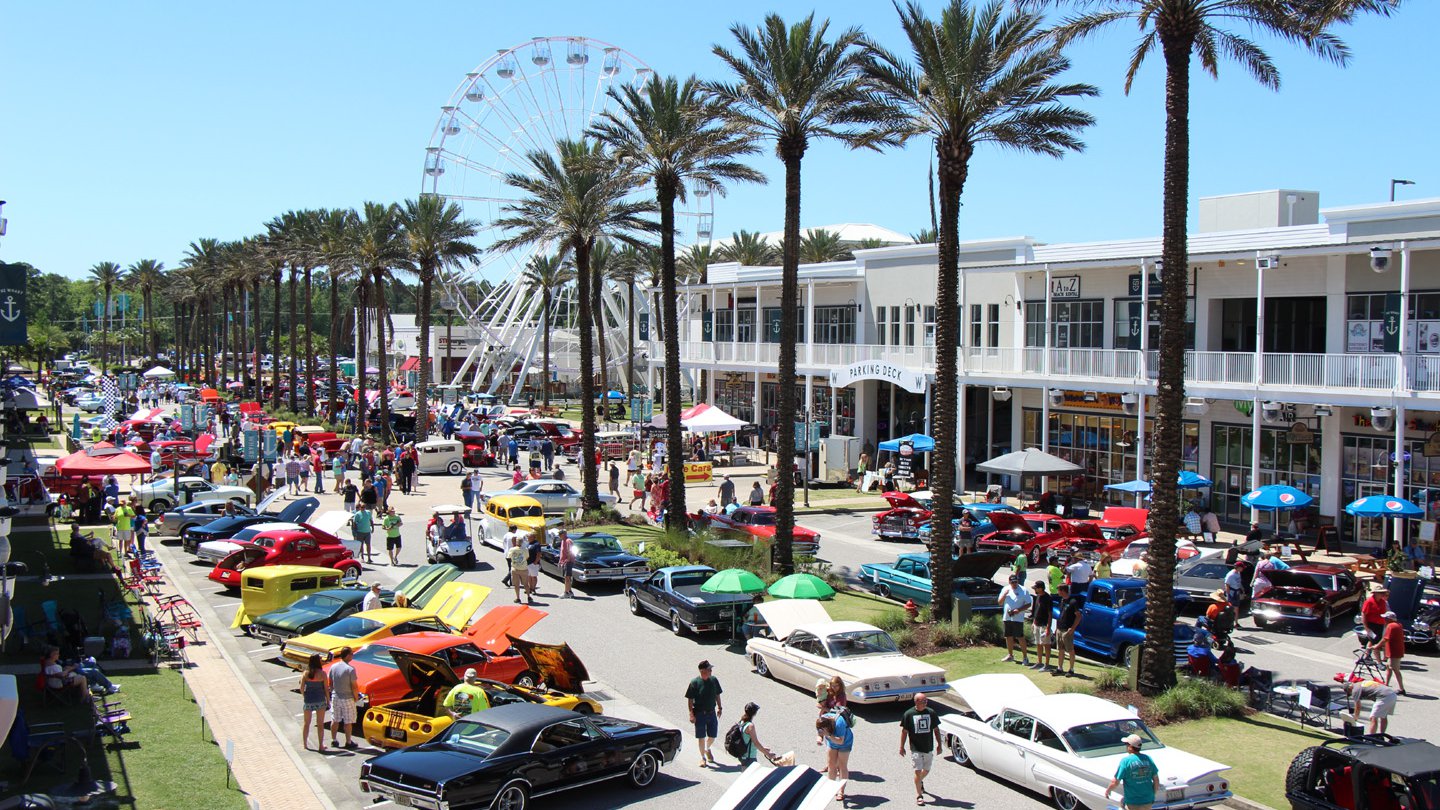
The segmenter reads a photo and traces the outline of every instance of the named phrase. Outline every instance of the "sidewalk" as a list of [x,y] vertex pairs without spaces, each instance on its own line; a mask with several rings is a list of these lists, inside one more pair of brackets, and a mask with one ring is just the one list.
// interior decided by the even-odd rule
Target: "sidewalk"
[[[191,666],[180,670],[215,740],[223,752],[227,741],[234,741],[232,773],[252,804],[264,810],[335,810],[335,806],[298,759],[292,747],[283,742],[282,733],[296,734],[297,728],[282,730],[262,705],[252,685],[242,678],[221,645],[204,640],[217,628],[207,625],[200,635],[200,641],[184,648]],[[196,605],[199,597],[182,577],[167,575],[165,584],[159,588],[162,595],[178,594]],[[173,550],[160,544],[155,550],[165,567],[184,565]]]

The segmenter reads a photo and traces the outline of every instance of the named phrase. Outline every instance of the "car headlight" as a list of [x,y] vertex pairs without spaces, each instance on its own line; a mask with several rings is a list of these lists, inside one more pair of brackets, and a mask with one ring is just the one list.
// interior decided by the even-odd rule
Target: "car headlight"
[[357,703],[362,704],[369,705],[369,698],[367,693],[361,692],[357,694]]

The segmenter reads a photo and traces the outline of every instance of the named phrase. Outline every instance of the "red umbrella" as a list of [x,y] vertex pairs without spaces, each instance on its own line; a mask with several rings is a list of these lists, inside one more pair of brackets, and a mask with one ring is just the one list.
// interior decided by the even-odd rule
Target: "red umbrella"
[[66,476],[75,477],[113,474],[118,475],[148,473],[151,468],[149,462],[132,452],[123,451],[101,455],[90,455],[84,452],[75,453],[56,462],[56,469]]

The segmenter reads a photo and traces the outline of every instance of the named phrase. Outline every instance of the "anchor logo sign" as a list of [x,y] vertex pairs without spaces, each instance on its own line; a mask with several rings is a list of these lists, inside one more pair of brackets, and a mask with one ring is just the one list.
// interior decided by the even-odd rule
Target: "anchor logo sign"
[[0,309],[0,317],[3,317],[6,321],[13,322],[17,320],[22,314],[22,310],[16,305],[16,301],[14,295],[7,295],[4,300],[4,305]]

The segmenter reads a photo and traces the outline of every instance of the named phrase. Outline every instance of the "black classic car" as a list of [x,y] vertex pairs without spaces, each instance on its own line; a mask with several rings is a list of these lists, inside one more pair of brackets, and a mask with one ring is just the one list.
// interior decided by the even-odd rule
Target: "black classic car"
[[[596,532],[584,532],[570,534],[576,557],[572,572],[573,581],[581,584],[604,581],[622,582],[626,579],[648,574],[649,568],[645,558],[625,551],[617,539],[611,534]],[[559,563],[559,547],[552,544],[541,548],[540,567],[542,571],[558,578],[563,578],[564,574]]]
[[234,539],[235,535],[249,527],[261,524],[282,522],[295,523],[306,521],[318,510],[320,503],[317,498],[305,497],[287,504],[283,509],[276,511],[261,510],[257,513],[251,513],[247,510],[228,517],[221,517],[208,523],[186,528],[180,534],[183,550],[197,554],[200,544],[210,541]]
[[709,593],[702,590],[702,586],[717,571],[707,566],[676,566],[662,568],[646,577],[637,577],[626,582],[625,589],[631,613],[638,616],[649,612],[666,619],[675,635],[732,629],[737,616],[742,616],[752,603],[752,597],[746,594]]
[[645,788],[654,782],[662,764],[673,759],[680,744],[680,732],[601,715],[588,715],[544,705],[525,703],[499,706],[461,718],[432,741],[380,755],[361,766],[360,791],[394,801],[398,806],[451,810],[482,808],[525,809],[533,798],[616,778],[624,778],[635,788]]

